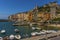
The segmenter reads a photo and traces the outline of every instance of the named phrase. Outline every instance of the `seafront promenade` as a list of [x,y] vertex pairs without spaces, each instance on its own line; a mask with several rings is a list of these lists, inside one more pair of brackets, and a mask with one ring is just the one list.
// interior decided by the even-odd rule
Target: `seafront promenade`
[[58,33],[53,33],[44,35],[36,36],[28,38],[22,39],[20,40],[40,40],[48,38],[46,39],[48,40],[52,40],[52,39],[60,36],[60,30],[58,31],[56,32]]
[[47,26],[50,26],[57,27],[55,26],[60,27],[60,24],[50,24]]

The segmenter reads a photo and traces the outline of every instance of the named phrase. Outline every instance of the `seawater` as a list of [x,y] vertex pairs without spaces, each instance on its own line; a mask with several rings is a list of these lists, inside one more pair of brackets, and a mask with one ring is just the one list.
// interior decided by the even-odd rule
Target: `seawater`
[[[2,30],[6,30],[6,32],[7,33],[3,34],[0,33],[0,37],[10,36],[11,34],[16,35],[16,34],[20,34],[22,38],[26,37],[30,37],[32,35],[30,35],[32,31],[30,27],[28,26],[15,26],[11,25],[14,23],[12,22],[0,22],[0,31]],[[20,32],[18,33],[17,33],[13,30],[17,28],[17,30],[18,28]]]

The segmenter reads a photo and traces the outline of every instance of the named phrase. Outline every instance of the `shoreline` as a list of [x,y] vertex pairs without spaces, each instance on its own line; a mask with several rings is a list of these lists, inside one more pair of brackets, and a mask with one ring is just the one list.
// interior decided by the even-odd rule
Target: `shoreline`
[[36,36],[28,38],[22,39],[20,40],[37,40],[46,39],[46,36],[48,40],[52,40],[50,39],[53,38],[60,36],[60,31],[56,32],[58,33],[47,34],[47,35]]

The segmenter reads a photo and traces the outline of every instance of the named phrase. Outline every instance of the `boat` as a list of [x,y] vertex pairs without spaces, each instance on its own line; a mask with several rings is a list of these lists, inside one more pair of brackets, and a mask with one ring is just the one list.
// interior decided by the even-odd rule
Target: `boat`
[[58,33],[56,31],[52,30],[47,30],[51,33]]
[[10,35],[9,38],[9,39],[13,40],[14,39],[14,35]]
[[45,35],[47,33],[43,31],[40,32],[41,35]]
[[1,38],[0,36],[0,40],[3,40],[2,36]]
[[42,28],[36,27],[37,30],[40,30]]
[[36,36],[36,33],[38,32],[32,32],[31,34],[32,36]]
[[32,26],[32,30],[35,30],[37,28],[33,27]]
[[6,31],[5,30],[1,30],[1,33],[5,33]]
[[15,38],[18,40],[22,39],[21,38],[21,36],[19,35],[15,35]]
[[41,35],[41,33],[39,32],[37,32],[36,35]]
[[32,30],[40,30],[42,28],[36,27],[32,27]]
[[20,31],[17,29],[13,30],[18,33]]

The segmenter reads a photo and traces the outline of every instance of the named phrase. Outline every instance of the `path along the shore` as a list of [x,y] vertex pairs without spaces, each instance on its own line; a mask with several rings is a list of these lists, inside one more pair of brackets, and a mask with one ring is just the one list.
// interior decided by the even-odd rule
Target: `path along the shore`
[[56,37],[60,36],[60,31],[56,32],[58,33],[53,33],[45,35],[36,36],[28,38],[22,39],[20,40],[39,40],[45,38],[46,39],[47,37],[47,40],[51,40]]

